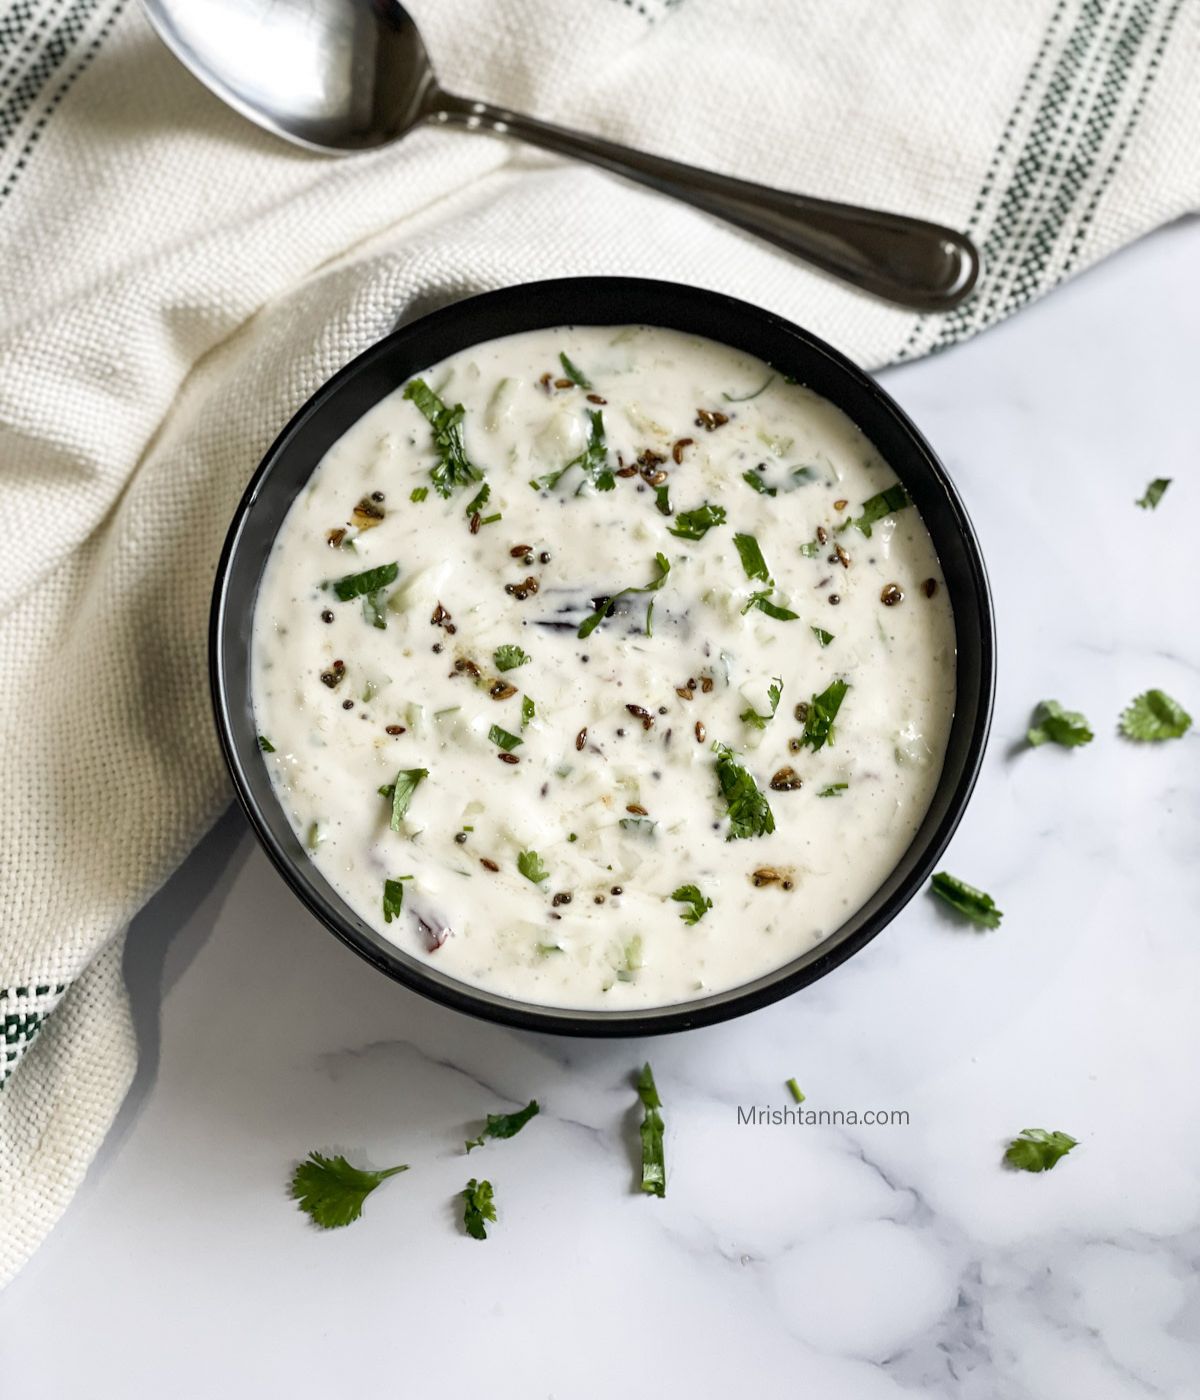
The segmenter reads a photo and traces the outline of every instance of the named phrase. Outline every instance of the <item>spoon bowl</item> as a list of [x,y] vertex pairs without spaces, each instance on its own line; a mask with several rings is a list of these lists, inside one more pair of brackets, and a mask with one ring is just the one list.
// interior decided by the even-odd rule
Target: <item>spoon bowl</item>
[[951,310],[972,293],[980,272],[980,256],[969,238],[951,229],[912,217],[806,197],[699,169],[448,92],[440,87],[417,27],[398,0],[143,0],[144,9],[162,40],[198,79],[238,112],[281,138],[326,155],[347,155],[388,146],[422,123],[455,124],[516,138],[594,164],[693,205],[746,230],[869,293],[921,312]]

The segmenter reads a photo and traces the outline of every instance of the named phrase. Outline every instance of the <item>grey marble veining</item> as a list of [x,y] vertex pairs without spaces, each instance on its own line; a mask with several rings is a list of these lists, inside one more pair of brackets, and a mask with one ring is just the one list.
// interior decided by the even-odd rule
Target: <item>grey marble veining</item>
[[[1000,931],[975,934],[922,896],[867,950],[811,990],[739,1022],[648,1044],[556,1041],[475,1023],[406,994],[351,956],[299,909],[231,813],[133,927],[127,962],[144,1059],[131,1100],[71,1212],[0,1303],[0,1368],[6,1393],[51,1397],[343,1395],[546,1397],[761,1394],[885,1400],[921,1395],[968,1400],[1190,1400],[1200,1394],[1200,1124],[1194,1082],[1200,1055],[1197,839],[1200,834],[1200,738],[1139,748],[1116,738],[1115,717],[1136,692],[1159,685],[1200,715],[1197,534],[1200,449],[1200,223],[1150,238],[979,341],[885,377],[950,466],[979,529],[996,591],[1001,667],[994,734],[980,787],[944,865],[993,893],[1006,914]],[[412,1164],[368,1201],[364,1222],[328,1236],[311,1231],[283,1193],[290,1164],[310,1148],[342,1149],[370,1165]],[[632,1191],[638,1129],[631,1075],[648,1053],[666,1105],[669,1192],[661,1203]],[[782,1104],[794,1073],[816,1108],[902,1110],[907,1124],[739,1126],[737,1105]],[[1031,708],[1046,696],[1087,713],[1098,738],[1079,753],[1020,745]],[[1000,1169],[1004,1142],[1027,1125],[1064,1129],[1082,1145],[1041,1178]],[[483,1114],[538,1096],[544,1111],[518,1138],[463,1157],[462,1142]],[[501,1219],[486,1245],[463,1237],[454,1195],[480,1172],[494,1180]],[[1133,505],[1156,475],[1176,478],[1157,513]]]

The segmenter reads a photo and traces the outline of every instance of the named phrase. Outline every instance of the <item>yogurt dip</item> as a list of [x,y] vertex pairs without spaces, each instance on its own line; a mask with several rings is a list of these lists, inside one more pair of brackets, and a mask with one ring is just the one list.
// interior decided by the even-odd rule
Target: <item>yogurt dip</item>
[[550,1006],[628,1011],[682,1002],[749,982],[795,958],[834,932],[887,878],[918,829],[938,781],[956,694],[954,617],[928,532],[891,468],[840,410],[757,359],[714,342],[663,329],[633,326],[542,329],[475,346],[434,366],[367,412],[327,453],[281,526],[261,582],[253,624],[252,689],[260,741],[279,799],[321,873],[363,919],[410,956],[493,993]]

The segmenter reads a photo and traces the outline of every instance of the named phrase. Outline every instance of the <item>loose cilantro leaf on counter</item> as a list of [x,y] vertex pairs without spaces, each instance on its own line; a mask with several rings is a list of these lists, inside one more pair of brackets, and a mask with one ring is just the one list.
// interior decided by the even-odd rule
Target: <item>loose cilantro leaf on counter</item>
[[526,878],[535,884],[539,884],[549,878],[549,872],[543,864],[539,854],[534,850],[520,852],[517,859],[517,866],[520,873]]
[[799,1104],[804,1102],[806,1097],[799,1087],[797,1080],[793,1077],[786,1081],[786,1086],[789,1090],[795,1102]]
[[291,1180],[291,1195],[317,1226],[327,1229],[348,1225],[360,1217],[365,1199],[383,1180],[409,1169],[405,1164],[378,1171],[354,1168],[342,1155],[330,1157],[312,1151],[305,1161],[297,1165]]
[[837,679],[821,693],[813,696],[809,704],[804,732],[800,739],[801,744],[808,745],[814,752],[834,742],[834,723],[849,685],[843,680]]
[[943,871],[932,876],[931,887],[934,893],[970,921],[989,929],[998,928],[1003,916],[991,896]]
[[660,589],[668,577],[671,566],[665,555],[656,552],[655,561],[659,573],[657,578],[646,586],[625,588],[605,600],[598,609],[587,618],[579,627],[577,635],[581,640],[587,637],[613,612],[619,599],[629,595],[654,592]]
[[1051,741],[1063,747],[1077,747],[1091,742],[1094,736],[1085,717],[1081,713],[1066,711],[1056,700],[1046,700],[1039,703],[1034,712],[1030,726],[1027,731],[1027,740],[1031,746],[1038,746]]
[[782,678],[775,677],[768,689],[768,695],[770,706],[770,713],[766,715],[758,714],[753,708],[749,708],[740,715],[741,721],[761,730],[765,729],[767,725],[774,717],[781,699],[782,689]]
[[722,397],[726,402],[733,403],[747,402],[756,398],[764,392],[774,380],[776,376],[773,371],[759,388],[744,396],[732,396],[722,391]]
[[671,894],[671,900],[691,905],[689,909],[681,911],[680,916],[683,922],[690,926],[695,925],[713,905],[712,899],[705,896],[696,885],[682,885]]
[[847,790],[849,785],[845,782],[839,782],[830,784],[818,792],[818,797],[825,798],[838,796],[843,791]]
[[777,493],[777,488],[769,487],[758,473],[753,469],[745,472],[742,478],[750,487],[758,493],[770,497],[775,497]]
[[381,630],[386,630],[387,626],[386,614],[382,606],[382,590],[376,590],[369,593],[364,594],[362,599],[364,619],[375,628]]
[[410,500],[415,503],[423,502],[428,497],[428,487],[421,486],[413,489],[410,495]]
[[260,734],[257,738],[258,748],[265,753],[272,753],[276,751],[274,746],[266,736]]
[[488,1180],[478,1181],[472,1177],[461,1194],[465,1202],[464,1215],[464,1225],[467,1232],[472,1238],[483,1240],[487,1238],[486,1222],[495,1222],[497,1218],[492,1184]]
[[475,1138],[467,1140],[465,1146],[468,1154],[473,1148],[482,1147],[487,1139],[507,1139],[516,1135],[530,1119],[539,1113],[539,1106],[536,1100],[531,1100],[522,1110],[509,1114],[488,1114],[483,1131]]
[[536,715],[536,705],[533,699],[527,695],[522,697],[521,708],[521,726],[523,730]]
[[655,1083],[651,1067],[647,1061],[637,1078],[637,1092],[644,1111],[640,1130],[642,1162],[641,1167],[641,1191],[664,1199],[666,1190],[664,1144],[664,1124],[661,1114],[662,1105]]
[[734,535],[734,542],[747,577],[752,580],[758,579],[770,586],[773,582],[757,540],[754,536],[739,533]]
[[753,594],[742,610],[742,616],[752,609],[757,609],[776,620],[782,621],[799,619],[799,615],[789,609],[770,601],[770,594],[772,590],[768,589]]
[[402,910],[404,893],[403,882],[410,880],[414,877],[408,875],[389,879],[385,879],[382,906],[385,923],[390,923],[395,918],[399,916]]
[[837,527],[839,532],[843,531],[853,525],[866,537],[871,537],[872,526],[887,516],[909,506],[911,503],[904,486],[897,482],[886,490],[869,498],[864,502],[862,514],[858,517],[847,521]]
[[442,458],[430,471],[432,486],[444,498],[451,496],[456,488],[482,479],[484,473],[467,458],[462,433],[462,422],[466,412],[460,403],[450,409],[428,386],[423,379],[415,378],[406,385],[403,397],[413,403],[432,425],[434,444]]
[[822,648],[826,647],[835,639],[833,634],[818,626],[814,625],[810,629],[816,637]]
[[528,662],[531,658],[518,644],[506,644],[494,649],[494,661],[498,671],[505,672],[514,669]]
[[510,752],[523,743],[522,739],[494,723],[489,729],[489,740],[505,752]]
[[1040,1129],[1026,1129],[1009,1144],[1004,1155],[1005,1162],[1015,1169],[1033,1172],[1040,1172],[1052,1169],[1059,1160],[1078,1145],[1077,1140],[1065,1133]]
[[393,562],[358,573],[345,576],[332,582],[331,586],[339,601],[349,601],[361,596],[373,593],[395,581],[399,571],[397,563]]
[[1166,491],[1172,482],[1171,478],[1156,478],[1149,483],[1142,497],[1137,500],[1135,504],[1144,509],[1156,509]]
[[692,540],[701,540],[709,529],[722,525],[727,517],[724,507],[706,503],[702,507],[675,515],[675,524],[668,532],[677,537]]
[[1120,730],[1125,737],[1137,741],[1160,741],[1181,737],[1191,726],[1192,718],[1178,703],[1159,689],[1151,689],[1135,698],[1120,716]]
[[490,484],[484,482],[480,489],[465,508],[464,513],[469,516],[481,510],[487,503],[490,498]]
[[379,793],[387,799],[391,806],[390,826],[393,831],[399,831],[401,822],[408,809],[413,795],[420,782],[428,776],[428,769],[399,770],[394,784],[379,787]]
[[559,357],[565,376],[571,380],[575,385],[585,390],[590,390],[594,387],[587,378],[573,363],[564,352],[560,352]]
[[772,833],[775,829],[774,819],[768,801],[749,772],[737,762],[735,754],[726,746],[718,742],[713,745],[717,758],[717,773],[722,795],[726,801],[730,830],[726,840],[754,837]]

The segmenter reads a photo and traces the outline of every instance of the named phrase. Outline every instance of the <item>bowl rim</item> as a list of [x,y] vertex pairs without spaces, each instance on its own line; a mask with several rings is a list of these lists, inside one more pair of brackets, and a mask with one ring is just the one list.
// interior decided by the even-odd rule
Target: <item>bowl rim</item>
[[[465,297],[404,324],[367,348],[320,385],[286,423],[257,466],[231,519],[215,574],[209,625],[209,672],[212,703],[221,750],[239,802],[261,847],[292,891],[319,922],[366,961],[405,987],[442,1005],[491,1022],[525,1030],[594,1038],[638,1037],[676,1032],[729,1020],[787,997],[825,976],[871,942],[896,917],[928,880],[959,824],[976,784],[990,731],[996,680],[995,624],[990,585],[977,535],[948,472],[911,419],[873,376],[817,336],[776,313],[719,292],[661,280],[626,277],[591,276],[538,280]],[[452,354],[506,335],[561,325],[663,325],[663,302],[751,322],[764,336],[782,334],[871,401],[905,440],[906,461],[887,460],[903,484],[914,459],[919,459],[944,498],[964,551],[974,609],[970,624],[977,629],[979,683],[957,778],[936,826],[922,837],[929,813],[888,877],[901,869],[919,843],[923,846],[905,878],[857,928],[844,933],[871,900],[814,948],[748,983],[686,1002],[617,1011],[552,1006],[515,1000],[442,974],[390,944],[335,895],[352,917],[347,917],[313,885],[314,864],[288,854],[269,825],[247,778],[246,759],[257,752],[257,734],[239,744],[242,723],[232,704],[226,658],[231,573],[252,511],[277,465],[345,387],[430,334],[493,313],[529,308],[529,323],[498,334],[465,337]],[[646,316],[539,316],[534,308],[548,303],[552,308],[579,300],[645,301]],[[956,700],[952,731],[958,720],[962,646],[956,644]],[[416,363],[398,383],[404,382],[444,355]],[[293,491],[270,538],[273,542],[295,497]],[[936,804],[946,774],[944,767],[930,805]],[[271,548],[260,551],[258,581]],[[678,330],[719,340],[717,336],[675,325]],[[956,642],[962,624],[955,608]],[[767,358],[751,347],[743,352]],[[834,396],[823,394],[848,413]]]

